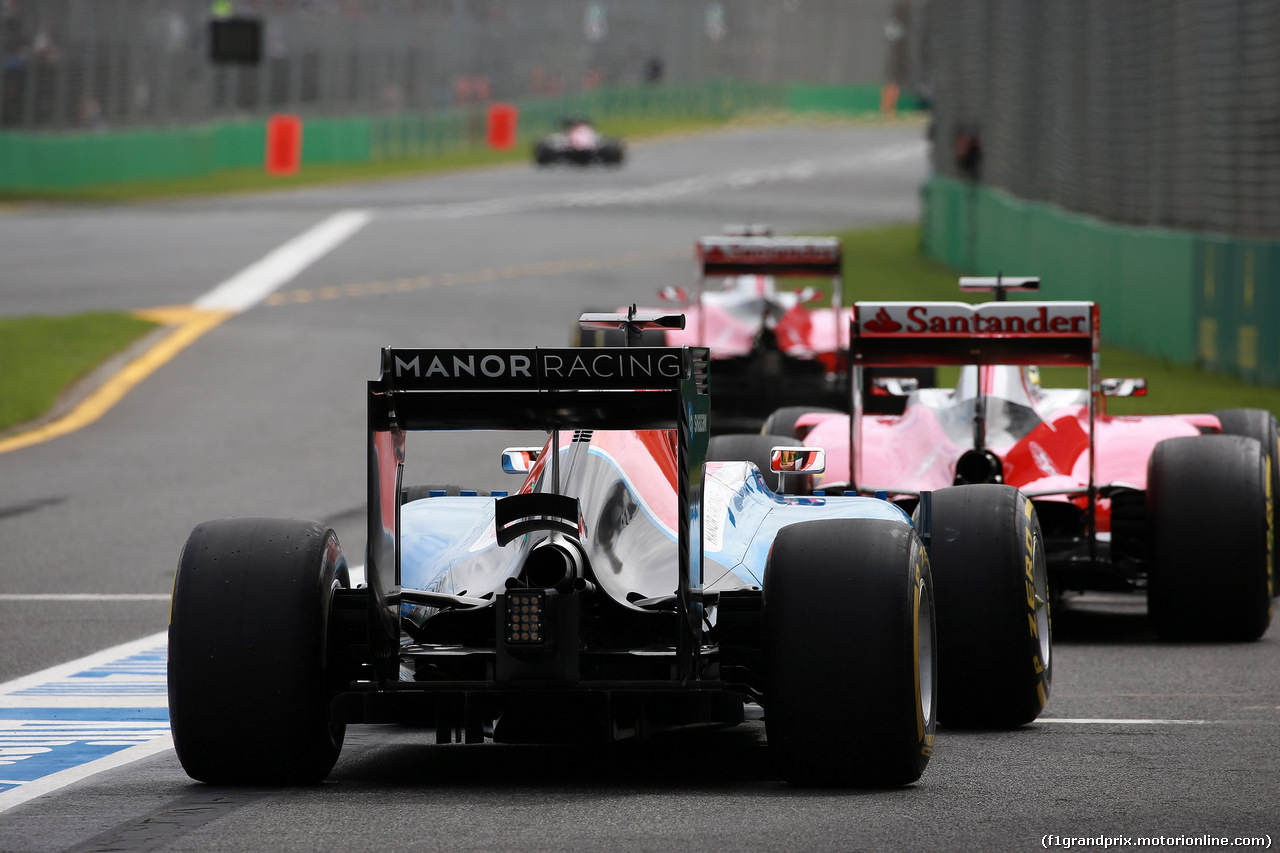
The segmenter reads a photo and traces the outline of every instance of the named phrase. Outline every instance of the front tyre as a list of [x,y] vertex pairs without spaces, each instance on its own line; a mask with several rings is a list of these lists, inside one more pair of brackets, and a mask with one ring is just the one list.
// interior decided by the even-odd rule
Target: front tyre
[[1035,720],[1047,702],[1052,681],[1051,628],[1047,567],[1039,522],[1030,501],[1014,487],[982,484],[940,489],[932,493],[932,531],[930,555],[936,593],[939,644],[944,660],[939,673],[939,720],[945,725],[976,728],[1013,728]]
[[786,780],[794,784],[897,788],[919,779],[933,751],[936,687],[933,592],[928,559],[914,528],[902,522],[858,518],[811,521],[782,528],[773,544],[764,579],[763,638],[766,670],[765,719],[769,749],[776,757]]
[[346,561],[334,531],[319,523],[293,520],[246,518],[209,521],[194,528],[182,552],[175,577],[169,633],[168,695],[174,746],[184,769],[192,778],[211,784],[303,784],[321,781],[336,764],[346,726],[329,722],[328,635],[330,608],[335,588],[348,585]]

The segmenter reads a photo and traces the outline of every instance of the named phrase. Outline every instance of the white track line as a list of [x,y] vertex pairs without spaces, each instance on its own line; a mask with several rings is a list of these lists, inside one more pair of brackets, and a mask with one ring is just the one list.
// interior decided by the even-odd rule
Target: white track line
[[252,307],[365,226],[374,217],[370,210],[344,210],[334,214],[302,234],[286,243],[196,300],[194,308],[240,313]]
[[[36,705],[40,707],[100,707],[106,710],[123,707],[162,707],[167,703],[164,697],[118,696],[103,696],[87,700],[83,697],[20,697],[13,694],[65,680],[83,672],[153,650],[167,642],[167,631],[164,631],[0,684],[0,708],[13,709]],[[0,793],[0,812],[107,770],[114,769],[172,748],[171,736],[164,735],[110,754],[84,764],[58,771],[31,781],[21,781],[16,788]],[[155,723],[156,728],[167,728],[167,723]]]
[[121,601],[166,601],[171,598],[170,594],[136,594],[84,593],[36,593],[34,594],[0,594],[0,601],[16,601],[20,602],[35,601],[55,601],[59,602],[76,601],[93,601],[98,602]]

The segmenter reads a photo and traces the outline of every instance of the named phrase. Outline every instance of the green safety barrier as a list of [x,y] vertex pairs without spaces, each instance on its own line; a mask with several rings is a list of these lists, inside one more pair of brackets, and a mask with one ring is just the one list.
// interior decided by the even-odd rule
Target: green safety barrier
[[[0,132],[0,191],[66,190],[113,183],[203,176],[230,169],[262,167],[265,160],[266,118],[215,122],[190,127],[82,133]],[[518,139],[525,144],[554,130],[566,116],[586,116],[595,121],[629,118],[727,119],[746,111],[812,111],[858,114],[880,110],[880,89],[866,86],[825,87],[718,80],[694,86],[607,87],[563,97],[519,100]],[[351,163],[425,157],[481,147],[486,144],[486,106],[478,105],[422,113],[380,117],[303,118],[301,164]],[[898,98],[899,111],[917,110],[919,103],[909,95]]]
[[1041,203],[1027,202],[983,185],[934,176],[922,189],[922,235],[926,254],[954,268],[981,275],[1040,275],[1040,298],[1097,301],[1101,308],[1101,334],[1105,342],[1186,364],[1196,364],[1258,382],[1280,385],[1280,264],[1280,244],[1239,240],[1197,233],[1116,225]]

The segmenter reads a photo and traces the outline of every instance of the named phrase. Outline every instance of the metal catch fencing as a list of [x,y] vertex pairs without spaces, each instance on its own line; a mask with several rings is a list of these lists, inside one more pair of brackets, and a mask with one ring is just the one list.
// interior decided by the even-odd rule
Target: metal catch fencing
[[979,180],[1024,200],[1044,202],[1120,224],[1214,233],[1260,240],[1280,240],[1280,4],[1272,0],[1082,0],[1039,4],[1022,0],[942,1],[928,5],[925,43],[934,119],[933,167],[940,176]]
[[[891,81],[906,87],[919,50],[917,0],[195,0],[0,0],[0,131],[76,131],[182,125],[287,112],[326,117],[423,113],[502,99],[555,98],[602,88],[649,85],[691,86],[719,78],[753,83],[880,84]],[[210,20],[229,14],[263,21],[262,59],[255,65],[218,64],[210,61]]]

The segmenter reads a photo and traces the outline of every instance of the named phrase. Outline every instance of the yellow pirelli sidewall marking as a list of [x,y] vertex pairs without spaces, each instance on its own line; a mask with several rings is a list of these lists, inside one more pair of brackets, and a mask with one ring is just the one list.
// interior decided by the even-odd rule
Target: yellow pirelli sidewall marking
[[1265,506],[1267,529],[1266,545],[1267,575],[1268,594],[1274,597],[1275,591],[1273,584],[1274,576],[1274,544],[1275,540],[1274,517],[1274,506],[1275,496],[1272,489],[1272,467],[1275,463],[1271,456],[1267,453],[1265,469],[1265,491],[1266,497]]
[[172,306],[135,311],[134,316],[174,328],[169,333],[144,353],[133,360],[64,416],[34,429],[0,440],[0,454],[44,442],[80,429],[98,420],[136,386],[201,336],[230,317],[234,312],[196,309],[188,306]]
[[920,619],[924,588],[923,573],[923,558],[921,552],[918,548],[915,561],[914,584],[915,591],[913,613],[913,647],[915,698],[915,704],[917,723],[918,740],[923,742],[925,733],[922,700],[922,691],[920,667]]

